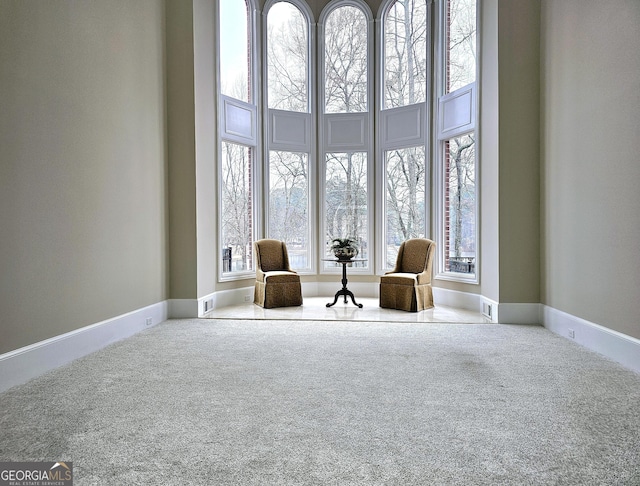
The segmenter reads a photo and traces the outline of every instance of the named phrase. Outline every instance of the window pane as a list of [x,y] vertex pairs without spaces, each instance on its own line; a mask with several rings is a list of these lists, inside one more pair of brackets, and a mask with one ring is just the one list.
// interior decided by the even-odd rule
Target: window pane
[[251,148],[223,141],[222,146],[221,177],[222,181],[220,186],[222,194],[221,209],[221,237],[223,252],[223,273],[253,270],[253,233],[252,200],[252,162],[253,152]]
[[219,49],[220,59],[220,70],[221,86],[220,93],[247,102],[251,102],[250,90],[251,86],[249,81],[250,73],[249,67],[251,58],[249,49],[250,45],[248,33],[248,7],[244,0],[220,0],[220,45]]
[[393,268],[400,244],[406,239],[426,236],[425,219],[426,187],[425,164],[425,150],[423,146],[418,147],[390,151],[386,152],[386,197],[385,201],[386,223],[386,268]]
[[367,112],[367,22],[364,13],[358,8],[351,6],[338,7],[330,13],[326,21],[325,35],[325,113],[360,112]]
[[475,137],[473,133],[445,141],[444,145],[445,173],[445,232],[445,271],[469,274],[475,274],[476,250],[476,170]]
[[447,26],[445,55],[447,56],[446,63],[446,94],[474,82],[476,78],[476,0],[447,0]]
[[392,4],[384,19],[384,109],[418,103],[426,101],[426,93],[427,65],[426,61],[428,32],[427,19],[427,8],[425,0],[399,0]]
[[269,159],[269,237],[286,242],[291,267],[295,269],[303,269],[310,268],[310,251],[309,202],[308,155],[304,153],[299,153],[271,151]]
[[[368,247],[367,234],[368,230],[367,183],[367,153],[331,153],[326,155],[326,207],[325,222],[326,226],[325,245],[325,254],[329,257],[333,256],[329,249],[331,242],[334,238],[350,238],[357,241],[359,248],[358,258],[368,258]],[[368,267],[367,262],[353,264],[355,266]],[[335,267],[334,264],[325,262],[325,268]]]
[[278,2],[269,10],[267,26],[268,32],[268,104],[269,108],[301,112],[308,112],[308,40],[307,25],[304,17],[298,8],[287,2]]

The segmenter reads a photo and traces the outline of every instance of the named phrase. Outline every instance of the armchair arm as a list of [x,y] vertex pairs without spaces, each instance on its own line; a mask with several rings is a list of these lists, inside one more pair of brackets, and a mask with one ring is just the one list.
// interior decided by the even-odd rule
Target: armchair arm
[[424,271],[417,275],[417,284],[430,284],[432,279],[433,267],[433,261],[435,250],[435,244],[431,244],[428,250]]
[[416,275],[418,285],[427,284],[431,283],[431,273],[430,269],[429,271],[426,270]]

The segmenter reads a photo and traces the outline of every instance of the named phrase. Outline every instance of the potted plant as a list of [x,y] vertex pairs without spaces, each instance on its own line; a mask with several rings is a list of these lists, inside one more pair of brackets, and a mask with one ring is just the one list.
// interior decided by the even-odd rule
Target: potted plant
[[336,257],[340,260],[350,260],[358,254],[358,249],[356,240],[349,238],[334,238],[330,247]]

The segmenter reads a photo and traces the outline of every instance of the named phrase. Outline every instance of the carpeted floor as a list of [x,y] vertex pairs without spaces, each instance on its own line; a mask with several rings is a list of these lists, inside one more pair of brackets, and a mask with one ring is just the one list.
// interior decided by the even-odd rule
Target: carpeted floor
[[76,485],[276,485],[281,484],[358,485],[640,485],[640,376],[540,327],[481,324],[402,323],[394,322],[221,320],[171,320],[0,395],[0,461],[73,461]]

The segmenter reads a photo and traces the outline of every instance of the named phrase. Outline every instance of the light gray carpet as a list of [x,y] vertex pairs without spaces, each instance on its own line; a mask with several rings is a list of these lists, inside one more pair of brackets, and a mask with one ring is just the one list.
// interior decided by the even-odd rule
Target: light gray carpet
[[279,484],[362,485],[640,485],[640,376],[538,326],[296,321],[175,320],[166,322],[30,382],[0,394],[0,461],[57,460],[73,461],[76,485],[275,485]]

